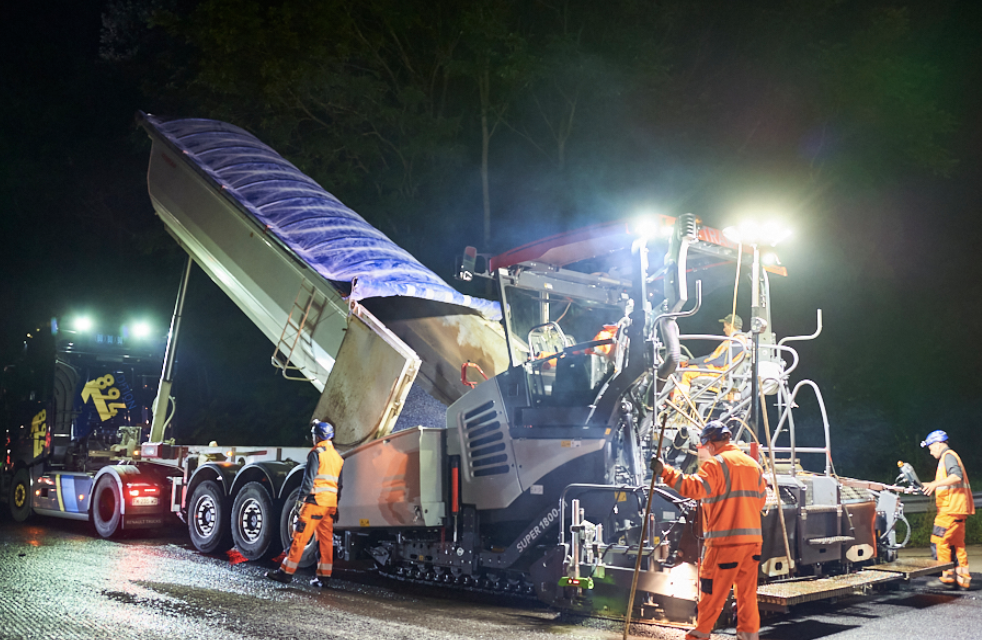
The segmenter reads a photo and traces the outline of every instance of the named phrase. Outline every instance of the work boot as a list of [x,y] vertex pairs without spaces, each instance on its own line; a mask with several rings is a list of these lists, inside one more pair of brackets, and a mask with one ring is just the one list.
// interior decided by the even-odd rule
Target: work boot
[[292,575],[288,574],[281,569],[277,569],[274,571],[268,571],[265,573],[265,577],[272,580],[285,584],[288,584],[292,582]]
[[956,571],[956,578],[958,586],[963,589],[969,589],[971,585],[971,575],[968,570],[960,566]]
[[328,577],[318,576],[310,580],[310,585],[313,587],[322,589],[327,587],[329,579]]
[[938,578],[941,583],[948,585],[953,585],[956,583],[955,572],[952,570],[945,570],[939,578]]

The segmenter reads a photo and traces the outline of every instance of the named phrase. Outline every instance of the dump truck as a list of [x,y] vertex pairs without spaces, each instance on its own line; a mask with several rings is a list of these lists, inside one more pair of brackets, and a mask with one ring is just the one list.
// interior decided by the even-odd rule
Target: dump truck
[[[896,524],[903,521],[900,487],[838,477],[831,465],[830,426],[818,386],[809,380],[790,381],[800,362],[792,342],[818,338],[822,319],[813,335],[778,337],[772,318],[769,278],[788,275],[782,266],[765,264],[758,247],[733,240],[690,214],[610,222],[540,240],[494,257],[466,249],[456,274],[461,281],[485,280],[496,290],[496,301],[461,294],[257,138],[239,127],[211,120],[162,118],[140,113],[137,118],[152,140],[148,181],[151,200],[167,231],[191,256],[178,298],[147,438],[136,455],[105,466],[124,494],[138,481],[160,490],[161,508],[185,521],[194,547],[211,554],[235,547],[249,560],[264,560],[280,552],[290,537],[303,467],[303,454],[271,445],[208,447],[165,440],[174,356],[187,278],[197,263],[272,342],[271,364],[287,377],[307,381],[322,393],[310,417],[334,423],[346,466],[335,540],[341,560],[372,562],[380,573],[395,580],[533,597],[565,610],[653,622],[688,623],[695,615],[701,525],[698,504],[652,482],[647,460],[660,454],[687,472],[698,468],[700,430],[710,418],[738,425],[736,441],[766,466],[769,482],[759,596],[764,607],[779,608],[943,570],[944,564],[898,562]],[[704,292],[731,289],[749,278],[752,293],[747,336],[681,335],[677,320],[700,313]],[[440,423],[392,430],[413,389],[443,406]],[[798,446],[794,409],[807,393],[819,406],[822,446]],[[724,363],[705,366],[686,352],[697,345],[726,343]],[[24,495],[34,495],[47,469],[36,462],[19,466]],[[811,456],[821,469],[808,472],[800,462]],[[90,500],[87,518],[100,514]],[[303,563],[314,563],[312,544]]]

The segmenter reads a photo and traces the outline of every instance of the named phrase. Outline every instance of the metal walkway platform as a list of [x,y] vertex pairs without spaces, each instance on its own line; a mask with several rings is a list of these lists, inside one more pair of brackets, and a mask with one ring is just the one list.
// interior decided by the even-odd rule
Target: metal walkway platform
[[877,565],[873,568],[846,575],[806,580],[797,580],[771,583],[759,586],[757,593],[759,604],[771,610],[785,610],[789,607],[803,603],[863,593],[872,586],[914,578],[926,575],[937,574],[954,567],[954,563],[941,563],[930,558],[905,558],[891,563]]
[[875,570],[880,571],[895,572],[901,575],[903,579],[908,580],[926,575],[939,574],[945,570],[955,568],[955,562],[943,563],[928,557],[908,557],[906,558],[900,558],[896,561],[875,566]]

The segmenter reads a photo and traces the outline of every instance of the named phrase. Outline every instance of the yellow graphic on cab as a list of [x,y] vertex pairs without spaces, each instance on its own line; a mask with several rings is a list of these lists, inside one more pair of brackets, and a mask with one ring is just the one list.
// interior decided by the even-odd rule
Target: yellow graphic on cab
[[36,458],[42,455],[44,451],[44,446],[47,432],[46,419],[46,410],[42,410],[32,418],[31,425],[31,436],[33,440],[33,457]]
[[[121,394],[120,390],[114,387],[115,379],[113,375],[108,374],[93,380],[86,382],[81,393],[82,400],[86,403],[91,399],[102,421],[105,421],[117,415],[119,409],[126,409],[126,404],[122,402],[108,402],[106,401],[119,399]],[[105,395],[101,392],[108,387],[109,388]]]

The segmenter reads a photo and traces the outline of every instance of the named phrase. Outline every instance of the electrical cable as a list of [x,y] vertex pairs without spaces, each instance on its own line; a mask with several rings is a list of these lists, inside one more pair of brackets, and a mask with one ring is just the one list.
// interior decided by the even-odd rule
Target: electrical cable
[[732,308],[731,314],[735,317],[736,313],[737,299],[739,287],[740,272],[742,256],[742,243],[738,243],[738,255],[736,265],[736,270]]

